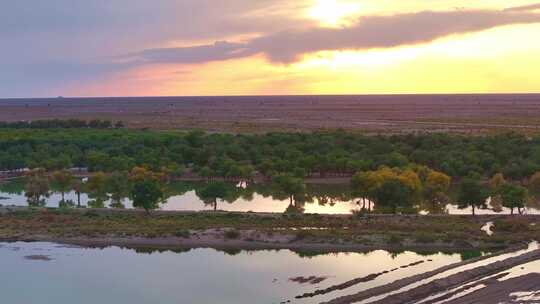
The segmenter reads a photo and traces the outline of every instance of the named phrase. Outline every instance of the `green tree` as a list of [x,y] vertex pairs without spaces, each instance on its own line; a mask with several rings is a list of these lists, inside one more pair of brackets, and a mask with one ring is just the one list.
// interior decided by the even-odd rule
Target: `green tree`
[[90,198],[93,200],[89,202],[89,206],[96,208],[103,208],[105,202],[108,198],[107,187],[107,176],[102,172],[98,172],[89,178],[86,184],[86,189]]
[[476,216],[476,209],[479,208],[486,209],[486,201],[490,195],[489,191],[486,188],[481,182],[478,177],[466,177],[462,182],[460,186],[458,197],[458,207],[462,209],[470,207],[472,208],[472,214]]
[[529,180],[529,188],[532,193],[537,196],[539,196],[540,194],[540,171],[532,175]]
[[185,170],[185,168],[181,165],[175,162],[173,162],[165,166],[161,168],[162,173],[166,175],[168,180],[173,180],[180,177],[184,174]]
[[240,167],[240,177],[242,181],[246,183],[246,185],[252,182],[255,176],[255,170],[253,166],[251,165],[243,165],[241,166]]
[[75,178],[72,183],[71,185],[71,189],[76,193],[77,197],[77,207],[81,208],[81,193],[83,192],[84,188],[84,184],[81,179],[77,178]]
[[71,190],[74,177],[72,173],[70,171],[66,170],[58,170],[60,171],[55,171],[52,176],[52,178],[53,182],[61,193],[61,198],[62,196],[61,202],[65,204],[65,193]]
[[48,179],[43,169],[35,169],[28,173],[26,182],[25,187],[25,195],[30,206],[43,206],[47,203],[44,198],[50,197],[50,184]]
[[215,172],[207,166],[205,166],[201,168],[198,173],[200,177],[204,178],[206,181],[210,181],[215,174]]
[[197,196],[206,203],[212,203],[215,211],[217,211],[218,199],[225,200],[230,194],[231,190],[229,185],[223,182],[219,181],[213,181],[204,186],[196,191]]
[[131,191],[131,184],[128,177],[128,174],[124,172],[118,172],[113,172],[113,173],[107,177],[106,185],[107,191],[110,195],[111,203],[111,207],[116,208],[124,208],[124,205],[122,204],[122,200],[130,195]]
[[525,187],[509,184],[505,184],[500,187],[499,191],[502,201],[502,205],[505,207],[510,208],[512,216],[514,213],[514,209],[517,207],[519,214],[522,214],[522,208],[524,208],[526,203],[528,199],[528,192]]
[[396,179],[388,179],[383,182],[381,186],[376,189],[374,195],[377,207],[391,210],[395,215],[399,208],[403,208],[407,209],[412,207],[412,190],[408,186]]
[[290,205],[293,205],[295,198],[301,197],[301,196],[305,195],[306,188],[304,183],[302,179],[293,176],[288,174],[284,174],[273,177],[273,183],[277,190],[288,196],[290,201]]
[[153,179],[146,179],[142,180],[139,180],[135,182],[131,191],[131,198],[133,202],[133,206],[137,208],[143,208],[149,215],[150,210],[157,209],[164,196],[161,186],[157,180]]
[[369,211],[371,211],[371,202],[375,200],[374,196],[375,194],[375,190],[379,185],[380,181],[374,176],[373,172],[358,172],[351,178],[351,185],[353,190],[353,194],[361,198],[362,200],[362,209],[365,210],[366,208],[366,200],[368,201],[369,205],[367,209]]
[[109,154],[106,153],[101,151],[92,150],[87,153],[86,158],[86,163],[89,171],[93,172],[104,171],[108,171],[112,165],[112,159]]

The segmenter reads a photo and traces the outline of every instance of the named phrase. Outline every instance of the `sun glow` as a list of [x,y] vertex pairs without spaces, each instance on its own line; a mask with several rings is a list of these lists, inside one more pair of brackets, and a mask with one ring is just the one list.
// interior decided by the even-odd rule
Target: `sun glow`
[[[119,72],[92,84],[86,83],[62,90],[63,94],[96,96],[105,95],[158,95],[162,96],[185,95],[275,95],[298,94],[377,94],[400,93],[490,93],[537,92],[540,87],[540,78],[537,72],[540,68],[540,40],[531,40],[540,30],[540,23],[503,26],[479,32],[444,37],[431,42],[381,49],[345,49],[306,53],[298,61],[287,64],[277,64],[271,61],[262,53],[248,57],[190,65],[174,64],[161,64],[137,66],[129,70]],[[389,7],[393,0],[372,0],[389,5],[376,5],[370,0],[361,0],[311,1],[307,4],[312,8],[310,16],[324,27],[342,27],[363,16],[391,14],[391,10],[402,9],[408,11],[428,0],[414,0],[398,2],[397,6]],[[481,0],[485,6],[498,4],[499,8],[504,6],[503,0]],[[355,2],[361,4],[361,11],[357,6],[349,10],[342,9]],[[245,37],[231,37],[231,41],[241,41]],[[306,19],[308,11],[304,10],[301,16]],[[529,4],[524,1],[515,4]],[[212,43],[208,40],[200,43]]]
[[336,27],[337,26],[344,26],[348,24],[350,20],[347,20],[351,17],[358,14],[360,8],[359,4],[347,1],[339,0],[317,0],[315,4],[309,9],[308,14],[309,17],[317,20],[324,26]]

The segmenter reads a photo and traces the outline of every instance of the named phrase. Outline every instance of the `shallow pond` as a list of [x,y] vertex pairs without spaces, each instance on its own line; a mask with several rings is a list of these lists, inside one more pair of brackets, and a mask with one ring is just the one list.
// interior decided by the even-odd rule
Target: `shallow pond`
[[[353,197],[351,189],[347,184],[330,185],[326,184],[308,184],[307,189],[306,201],[299,204],[305,213],[334,214],[350,214],[352,210],[362,209],[358,198]],[[260,184],[244,188],[238,186],[234,196],[218,202],[217,209],[226,211],[253,212],[266,212],[281,213],[285,211],[290,204],[289,199],[281,194],[273,192],[268,185]],[[159,205],[161,210],[193,211],[213,210],[214,205],[205,203],[198,195],[196,190],[205,184],[203,183],[174,182],[166,187],[167,198],[164,204]],[[7,206],[28,206],[27,199],[24,194],[24,182],[20,179],[0,185],[0,205]],[[431,211],[420,211],[422,213],[472,214],[472,208],[460,209],[455,205],[449,204],[445,206],[439,206]],[[54,189],[50,197],[46,198],[46,207],[58,207],[61,200],[61,194]],[[502,208],[500,213],[496,213],[490,209],[477,210],[477,214],[507,214],[511,213],[508,208]],[[88,206],[91,199],[86,193],[82,193],[80,199],[82,206]],[[524,208],[525,214],[540,214],[540,205],[536,208]],[[79,200],[74,192],[65,193],[65,198],[75,203]],[[133,208],[130,199],[123,199],[121,203],[124,208]],[[110,205],[110,201],[105,201],[105,207]]]
[[[238,190],[233,197],[218,202],[217,209],[226,211],[257,212],[270,212],[281,213],[285,211],[290,204],[289,198],[274,192],[266,185],[256,185],[245,188],[237,187]],[[309,200],[303,203],[302,207],[306,213],[336,214],[349,214],[352,210],[361,208],[351,196],[349,185],[307,185]],[[213,210],[214,205],[205,203],[197,194],[197,189],[205,183],[190,183],[176,182],[168,186],[166,190],[168,196],[165,203],[160,205],[161,210],[197,211],[206,210]],[[6,206],[28,206],[24,191],[24,181],[16,180],[0,185],[0,204]],[[58,207],[61,200],[61,194],[53,188],[53,192],[50,197],[46,198],[46,207]],[[86,193],[82,193],[80,199],[82,206],[88,206],[91,199]],[[76,203],[78,199],[74,192],[65,193],[65,199]],[[133,208],[130,199],[125,199],[121,202],[125,208]],[[109,205],[111,201],[106,201],[105,206]]]
[[[0,298],[2,303],[22,303],[93,304],[97,303],[136,304],[170,303],[227,304],[278,303],[289,300],[293,303],[316,303],[346,294],[385,284],[400,278],[431,270],[441,266],[460,261],[466,257],[477,256],[480,252],[422,254],[406,251],[398,254],[380,250],[363,253],[329,253],[325,254],[297,253],[288,250],[272,251],[236,251],[224,252],[211,249],[194,249],[181,252],[122,249],[117,247],[93,249],[47,243],[17,243],[0,243],[0,284],[2,292]],[[389,272],[344,290],[312,298],[297,300],[295,296],[383,271]]]

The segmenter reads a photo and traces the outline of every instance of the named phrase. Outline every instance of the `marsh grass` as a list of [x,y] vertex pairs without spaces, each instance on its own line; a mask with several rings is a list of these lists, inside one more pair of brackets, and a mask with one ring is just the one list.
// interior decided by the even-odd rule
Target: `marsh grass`
[[[65,210],[27,209],[2,213],[0,217],[0,239],[19,238],[31,239],[35,236],[47,236],[52,238],[67,237],[141,237],[154,238],[175,236],[188,239],[193,235],[189,231],[222,230],[225,239],[237,239],[241,237],[241,231],[254,231],[263,236],[274,237],[281,234],[292,236],[293,242],[320,242],[324,243],[410,245],[415,243],[426,244],[437,242],[448,243],[465,242],[479,244],[507,244],[540,239],[540,217],[532,216],[523,217],[513,216],[495,218],[478,216],[371,216],[367,218],[351,216],[313,215],[296,215],[292,217],[274,214],[201,212],[191,213],[169,212],[157,212],[149,216],[137,211],[85,210],[69,209]],[[489,238],[480,228],[486,221],[495,221],[495,234]]]

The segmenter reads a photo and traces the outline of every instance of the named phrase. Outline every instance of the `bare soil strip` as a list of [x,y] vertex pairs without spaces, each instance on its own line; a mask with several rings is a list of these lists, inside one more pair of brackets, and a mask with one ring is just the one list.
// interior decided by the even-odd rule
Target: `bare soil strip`
[[359,284],[371,281],[382,275],[402,269],[412,267],[427,262],[422,260],[423,261],[419,261],[405,265],[390,270],[386,270],[378,273],[369,274],[369,275],[353,279],[343,283],[331,286],[325,289],[318,289],[313,292],[309,293],[305,293],[301,295],[294,297],[297,299],[315,297],[315,296],[327,294],[339,290],[343,290]]
[[405,292],[389,296],[379,301],[373,302],[374,303],[394,304],[413,303],[419,299],[422,299],[436,293],[461,285],[465,284],[468,282],[509,269],[521,264],[540,259],[540,250],[536,250],[516,257],[509,258],[505,260],[496,262],[452,275],[448,277],[436,280]]
[[[386,285],[380,286],[359,292],[358,293],[337,298],[330,301],[321,303],[322,304],[347,304],[359,302],[374,297],[386,294],[423,280],[445,272],[452,269],[492,258],[517,251],[526,248],[525,246],[518,248],[514,248],[498,252],[494,254],[480,257],[452,264],[424,273],[419,274],[398,280]],[[469,279],[464,279],[454,285],[462,284],[471,280]],[[540,249],[532,252],[537,254],[535,258],[540,258]],[[386,298],[382,303],[405,303],[408,301],[396,302],[386,302]],[[433,290],[423,297],[426,297],[437,292],[436,290]],[[505,268],[507,269],[525,262],[521,262]],[[474,274],[476,268],[464,272],[469,271]],[[440,289],[442,290],[450,288],[452,286]],[[404,293],[413,292],[410,290]],[[416,298],[423,298],[420,296]]]
[[422,304],[433,304],[438,303],[442,301],[448,301],[454,297],[458,297],[464,293],[468,293],[478,287],[489,286],[489,285],[498,283],[498,280],[503,278],[509,274],[509,272],[504,272],[488,278],[477,281],[471,283],[448,292],[430,299],[422,301]]
[[540,289],[540,274],[536,273],[532,273],[519,277],[500,282],[495,282],[482,289],[472,293],[445,303],[446,304],[462,304],[485,303],[519,303],[524,304],[531,303],[539,303],[538,298],[528,299],[525,298],[521,299],[517,296],[513,296],[510,294],[514,292],[527,293],[534,293],[538,296]]

